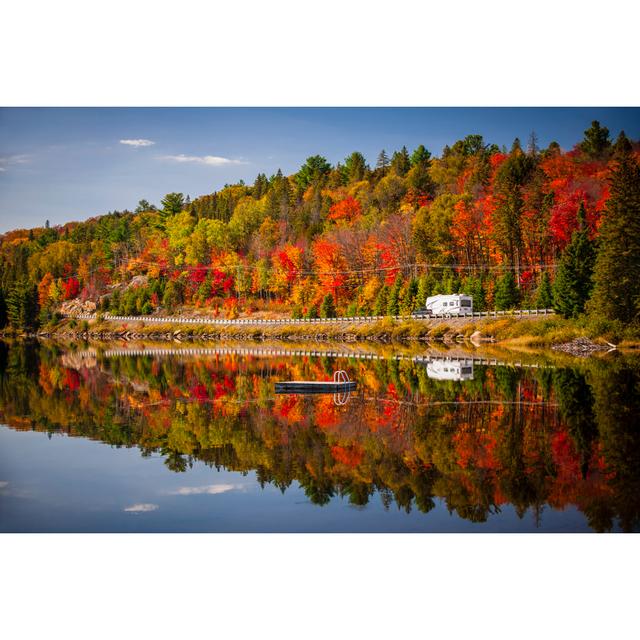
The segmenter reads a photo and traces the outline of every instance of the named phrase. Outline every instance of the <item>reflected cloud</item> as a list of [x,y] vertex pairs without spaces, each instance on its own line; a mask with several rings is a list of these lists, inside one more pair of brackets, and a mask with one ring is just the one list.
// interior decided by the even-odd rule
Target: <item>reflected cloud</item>
[[139,503],[124,508],[123,510],[126,512],[140,513],[147,512],[151,512],[156,510],[160,507],[156,504],[148,503]]
[[12,484],[8,481],[0,481],[0,495],[5,497],[18,498],[28,498],[33,497],[33,492],[27,489],[23,488],[17,488],[15,484]]
[[7,171],[7,168],[18,164],[26,164],[29,160],[29,156],[25,154],[19,154],[21,155],[0,156],[0,172],[4,172]]
[[176,490],[167,492],[170,495],[201,495],[205,494],[214,495],[225,493],[234,490],[238,490],[242,488],[242,485],[226,484],[211,484],[213,485],[208,485],[192,487],[181,487]]

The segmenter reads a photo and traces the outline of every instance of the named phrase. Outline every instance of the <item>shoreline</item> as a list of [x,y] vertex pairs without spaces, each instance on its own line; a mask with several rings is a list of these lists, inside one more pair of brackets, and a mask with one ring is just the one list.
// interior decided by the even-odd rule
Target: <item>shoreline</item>
[[[477,347],[483,344],[494,344],[509,348],[527,348],[558,349],[579,355],[618,348],[627,349],[640,349],[640,339],[630,338],[617,339],[605,331],[596,332],[577,322],[556,316],[521,317],[505,316],[483,318],[409,319],[397,320],[392,318],[360,323],[338,321],[334,319],[307,324],[280,322],[276,324],[250,324],[164,323],[139,321],[125,322],[108,319],[85,319],[66,318],[53,325],[21,337],[53,339],[65,341],[97,341],[101,342],[147,340],[158,342],[213,341],[261,342],[271,340],[286,342],[312,342],[401,344],[430,343],[458,344],[467,342]],[[21,335],[4,331],[0,336],[8,337]]]

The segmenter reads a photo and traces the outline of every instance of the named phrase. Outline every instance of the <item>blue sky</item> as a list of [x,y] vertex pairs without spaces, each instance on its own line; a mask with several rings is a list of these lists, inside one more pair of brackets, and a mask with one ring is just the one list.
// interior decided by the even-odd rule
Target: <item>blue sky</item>
[[405,144],[410,150],[422,143],[437,156],[444,146],[471,133],[482,133],[486,141],[509,146],[517,136],[525,143],[532,129],[536,132],[541,147],[556,139],[564,149],[573,147],[594,118],[609,128],[614,138],[622,128],[633,139],[640,138],[640,109],[618,108],[117,108],[0,108],[0,231],[43,225],[47,218],[53,224],[83,219],[117,209],[133,209],[142,197],[157,205],[165,193],[177,190],[194,198],[241,179],[251,183],[259,171],[269,175],[281,168],[286,175],[295,172],[309,155],[322,154],[332,163],[343,160],[351,151],[360,150],[372,165],[382,147],[389,153]]

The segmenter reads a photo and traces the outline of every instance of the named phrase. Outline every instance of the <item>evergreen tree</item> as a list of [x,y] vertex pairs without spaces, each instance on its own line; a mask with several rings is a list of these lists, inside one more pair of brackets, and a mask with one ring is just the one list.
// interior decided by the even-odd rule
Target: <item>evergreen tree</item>
[[376,316],[380,316],[385,315],[387,307],[388,297],[388,289],[387,285],[383,285],[380,289],[376,298],[374,306],[373,314]]
[[182,193],[173,192],[166,195],[161,201],[163,213],[167,216],[171,216],[181,212],[184,206],[184,198]]
[[256,178],[253,186],[252,195],[254,198],[258,200],[267,192],[269,184],[266,175],[263,173],[259,173]]
[[417,299],[417,308],[424,308],[426,304],[426,299],[438,288],[438,280],[431,272],[427,275],[423,275],[419,280]]
[[631,145],[622,132],[616,144],[618,163],[611,176],[611,189],[599,235],[599,244],[594,275],[595,286],[589,310],[597,315],[626,322],[637,320],[640,314],[640,168],[631,153]]
[[584,132],[584,140],[580,146],[582,151],[591,157],[596,159],[602,157],[611,145],[609,137],[609,131],[607,127],[602,127],[598,121],[593,121],[591,127]]
[[306,162],[302,166],[296,176],[296,180],[299,187],[303,192],[306,188],[313,183],[319,183],[331,171],[331,166],[323,156],[318,155],[307,158]]
[[181,293],[179,287],[175,281],[170,280],[165,287],[165,289],[162,301],[164,307],[171,311],[179,304],[181,303]]
[[458,293],[461,285],[458,275],[450,269],[446,269],[443,273],[440,284],[435,293],[439,293],[449,295]]
[[420,305],[418,301],[418,281],[416,278],[412,278],[409,282],[403,301],[401,308],[401,312],[408,315],[414,312]]
[[402,285],[402,279],[401,275],[398,275],[392,287],[388,298],[387,307],[386,313],[390,316],[394,316],[399,315],[400,293]]
[[150,211],[155,211],[156,207],[148,202],[146,199],[141,199],[138,203],[134,213],[138,214]]
[[495,288],[494,299],[496,309],[501,310],[505,310],[513,308],[516,306],[519,300],[519,293],[513,272],[509,269],[498,281]]
[[418,279],[418,287],[416,299],[416,307],[420,309],[424,308],[426,304],[426,299],[429,295],[431,290],[431,284],[429,280],[429,276],[424,275]]
[[394,173],[403,178],[411,168],[411,161],[406,146],[403,146],[401,151],[392,153],[391,168]]
[[38,310],[37,297],[37,288],[26,280],[22,279],[14,284],[6,299],[7,317],[11,327],[17,330],[26,330],[35,328],[37,323]]
[[325,318],[333,318],[337,316],[336,309],[334,299],[332,294],[328,293],[325,296],[321,304],[320,311],[320,317]]
[[481,277],[469,277],[464,282],[462,288],[462,292],[473,297],[473,311],[481,311],[485,309],[486,303],[485,293],[483,283]]
[[536,308],[541,309],[548,309],[552,307],[553,303],[553,291],[548,273],[545,271],[542,275],[536,294]]
[[350,156],[345,159],[344,171],[346,175],[347,181],[349,183],[361,181],[365,178],[368,169],[365,158],[361,153],[356,151],[351,154]]
[[389,166],[389,158],[384,149],[383,149],[378,156],[377,161],[376,168],[381,169],[383,173],[386,173],[386,170]]
[[584,312],[585,305],[589,298],[593,286],[592,278],[596,254],[594,244],[589,238],[584,204],[581,203],[578,212],[578,229],[573,233],[571,241],[562,255],[554,283],[553,290],[554,308],[567,318],[574,317]]
[[4,328],[7,323],[7,317],[6,302],[4,292],[1,288],[0,290],[0,329]]
[[529,156],[537,157],[539,152],[538,139],[535,131],[532,131],[529,137],[527,148],[527,152]]
[[431,154],[422,144],[415,149],[411,155],[410,161],[413,168],[417,165],[427,166],[430,164]]
[[406,180],[409,187],[420,194],[427,195],[434,195],[435,187],[429,171],[428,165],[418,163],[410,169],[406,176]]

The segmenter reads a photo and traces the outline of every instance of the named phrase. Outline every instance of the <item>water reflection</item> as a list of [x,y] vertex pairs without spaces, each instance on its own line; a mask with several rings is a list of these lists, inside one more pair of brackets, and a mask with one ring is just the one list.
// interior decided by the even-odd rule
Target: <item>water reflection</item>
[[[188,474],[196,460],[219,470],[254,474],[260,487],[272,486],[286,492],[299,485],[311,503],[324,506],[337,496],[360,508],[380,499],[386,510],[394,505],[405,513],[426,517],[441,502],[454,517],[479,524],[502,517],[508,506],[521,517],[530,512],[543,525],[546,511],[559,514],[580,511],[593,531],[638,530],[640,519],[640,372],[637,359],[609,356],[606,361],[590,360],[570,366],[528,368],[472,358],[375,359],[368,357],[337,359],[332,352],[317,355],[226,351],[190,352],[65,351],[48,345],[0,343],[0,421],[13,429],[58,432],[120,446],[138,446],[143,457],[160,454],[169,471]],[[276,380],[330,380],[336,368],[344,368],[359,385],[348,397],[274,395]],[[180,495],[216,494],[220,485],[203,483]]]
[[467,359],[459,359],[453,360],[445,358],[432,358],[426,362],[427,373],[428,377],[437,380],[452,380],[456,381],[469,380],[473,380],[473,369],[474,365],[473,360]]

